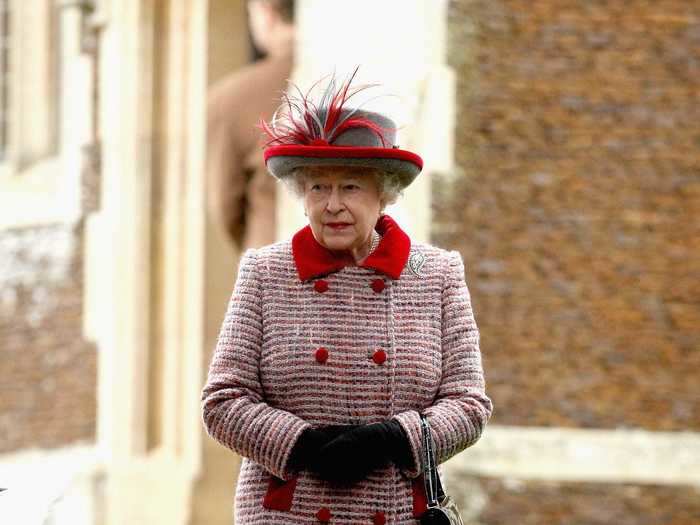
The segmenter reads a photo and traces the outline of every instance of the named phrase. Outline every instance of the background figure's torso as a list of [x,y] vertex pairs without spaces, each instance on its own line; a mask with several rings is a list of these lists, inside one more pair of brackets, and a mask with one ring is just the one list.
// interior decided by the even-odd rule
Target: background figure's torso
[[215,215],[235,216],[234,224],[227,227],[232,240],[243,250],[249,247],[257,247],[272,243],[276,240],[276,187],[274,179],[267,173],[262,156],[261,143],[261,131],[257,128],[261,118],[268,121],[279,105],[281,95],[286,89],[288,80],[291,75],[293,63],[290,49],[289,55],[269,57],[235,72],[216,83],[210,90],[208,105],[208,170],[212,192],[225,191],[237,196],[233,200],[237,209],[220,211]]

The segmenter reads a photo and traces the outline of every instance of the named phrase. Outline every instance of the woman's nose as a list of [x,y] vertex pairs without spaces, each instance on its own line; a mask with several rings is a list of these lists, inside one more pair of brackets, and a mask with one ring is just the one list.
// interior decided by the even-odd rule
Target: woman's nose
[[330,194],[328,199],[327,206],[328,211],[332,213],[336,213],[342,210],[344,206],[340,195],[338,189],[333,189]]

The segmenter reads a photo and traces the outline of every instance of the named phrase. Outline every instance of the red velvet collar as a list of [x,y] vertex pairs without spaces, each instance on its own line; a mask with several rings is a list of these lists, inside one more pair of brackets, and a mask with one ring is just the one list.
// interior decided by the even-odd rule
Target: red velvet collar
[[[292,239],[292,250],[300,281],[306,281],[314,277],[325,275],[338,271],[347,266],[354,266],[355,262],[351,255],[347,253],[337,254],[322,246],[314,237],[310,226],[308,225],[296,233]],[[409,257],[411,242],[408,236],[390,216],[384,215],[379,218],[375,228],[382,238],[378,246],[363,262],[360,266],[373,269],[395,279],[399,279]]]

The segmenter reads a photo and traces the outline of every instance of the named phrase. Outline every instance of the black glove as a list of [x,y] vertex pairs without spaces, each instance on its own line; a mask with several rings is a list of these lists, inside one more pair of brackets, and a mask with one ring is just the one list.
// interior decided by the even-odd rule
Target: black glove
[[395,420],[389,420],[385,422],[363,425],[343,433],[321,448],[317,456],[311,460],[310,468],[316,472],[323,479],[335,484],[345,485],[355,483],[367,477],[370,472],[383,467],[392,462],[401,468],[406,468],[413,464],[413,457],[408,438],[400,424]]
[[289,470],[302,470],[311,467],[320,449],[331,441],[347,431],[357,428],[360,425],[331,425],[315,428],[311,427],[304,430],[300,435],[292,449],[288,463]]

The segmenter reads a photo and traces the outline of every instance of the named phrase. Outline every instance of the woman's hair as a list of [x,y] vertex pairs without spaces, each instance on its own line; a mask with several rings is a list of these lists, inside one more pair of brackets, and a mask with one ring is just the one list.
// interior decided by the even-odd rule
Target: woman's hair
[[[400,176],[391,172],[385,172],[375,168],[368,168],[362,175],[372,176],[379,190],[380,198],[384,203],[385,206],[395,203],[402,194],[402,182]],[[296,197],[301,198],[304,196],[305,182],[309,172],[305,168],[301,167],[294,169],[290,176],[286,177],[282,180],[287,187]]]

